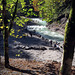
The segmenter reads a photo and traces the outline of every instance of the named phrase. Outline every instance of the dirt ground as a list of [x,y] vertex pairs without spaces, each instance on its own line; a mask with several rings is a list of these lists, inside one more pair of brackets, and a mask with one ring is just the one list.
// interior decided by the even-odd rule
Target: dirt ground
[[[10,64],[9,68],[5,68],[4,66],[4,62],[1,63],[0,68],[0,75],[58,75],[59,73],[60,68],[61,64],[55,61],[46,60],[48,61],[46,62],[31,60],[17,59],[9,59]],[[75,75],[75,66],[72,66],[72,75]]]

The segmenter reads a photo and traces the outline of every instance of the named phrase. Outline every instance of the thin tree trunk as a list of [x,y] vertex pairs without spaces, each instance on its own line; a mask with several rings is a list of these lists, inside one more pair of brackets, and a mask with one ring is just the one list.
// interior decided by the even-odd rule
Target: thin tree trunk
[[4,50],[5,62],[5,67],[8,67],[9,63],[8,48],[8,23],[6,13],[6,0],[2,0],[3,8],[3,20],[4,28],[3,32],[4,44]]
[[0,54],[0,65],[1,63],[1,52]]
[[6,0],[2,0],[3,8],[3,14],[2,12],[3,16],[3,20],[4,28],[3,32],[4,44],[4,50],[5,62],[5,67],[8,67],[9,65],[9,60],[8,47],[8,39],[11,29],[13,25],[13,21],[15,17],[17,10],[18,0],[16,1],[15,8],[12,19],[10,25],[9,30],[8,27],[8,22],[6,12]]
[[3,36],[4,34],[4,49],[5,61],[5,67],[8,67],[9,65],[9,60],[8,47],[8,32],[7,28],[3,29],[5,30]]
[[75,0],[72,0],[72,6],[70,12],[69,19],[66,25],[65,30],[65,34],[64,43],[64,47],[63,60],[61,71],[60,75],[71,75],[71,70],[73,58],[74,53],[75,39],[75,7],[74,9]]

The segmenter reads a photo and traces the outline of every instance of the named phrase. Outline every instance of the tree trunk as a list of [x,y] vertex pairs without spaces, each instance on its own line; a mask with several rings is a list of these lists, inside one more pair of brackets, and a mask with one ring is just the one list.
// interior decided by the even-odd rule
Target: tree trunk
[[3,7],[3,20],[4,28],[3,32],[4,44],[4,50],[5,62],[5,67],[8,67],[9,63],[8,48],[8,23],[6,13],[6,0],[4,0],[2,1]]
[[1,52],[0,54],[0,65],[1,63]]
[[8,28],[8,22],[6,12],[6,0],[2,0],[3,8],[3,14],[2,12],[3,16],[3,20],[4,28],[3,32],[4,44],[4,50],[5,62],[5,67],[8,67],[9,65],[9,60],[8,47],[8,39],[11,29],[13,25],[13,23],[17,10],[18,0],[16,2],[14,11],[12,19],[10,24],[9,31]]
[[12,19],[10,24],[9,31],[8,28],[8,22],[6,12],[6,0],[2,0],[3,8],[3,13],[2,11],[3,17],[3,21],[4,27],[3,32],[4,44],[4,50],[5,62],[5,67],[8,67],[9,65],[9,60],[8,47],[8,39],[11,29],[13,25],[13,23],[17,10],[18,0],[16,2],[14,11]]
[[9,66],[9,62],[8,49],[8,31],[6,27],[4,30],[4,35],[3,33],[4,37],[4,50],[5,62],[5,67],[8,67]]
[[75,39],[75,7],[74,9],[75,0],[72,0],[72,6],[70,12],[69,18],[65,28],[65,34],[64,43],[64,47],[63,60],[61,71],[61,74],[59,75],[71,75],[71,69],[73,57],[74,53]]

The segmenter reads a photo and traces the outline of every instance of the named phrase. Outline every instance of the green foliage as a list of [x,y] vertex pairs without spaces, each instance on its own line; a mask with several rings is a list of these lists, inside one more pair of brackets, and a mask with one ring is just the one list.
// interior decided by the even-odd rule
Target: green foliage
[[21,17],[16,17],[14,21],[15,22],[17,23],[15,24],[21,27],[24,27],[22,26],[26,24],[24,23],[27,23],[30,19],[20,16]]
[[[16,57],[20,57],[23,52],[20,50],[18,50],[18,54],[17,52]],[[16,41],[15,40],[15,42],[16,42]]]
[[11,31],[10,35],[12,36],[15,31],[14,29],[11,29]]
[[3,9],[3,7],[1,3],[2,3],[2,0],[0,0],[0,24],[2,21],[2,12],[1,12]]
[[[42,17],[48,22],[52,21],[52,20],[57,18],[61,13],[64,13],[60,11],[63,10],[59,7],[63,6],[63,5],[65,1],[66,0],[44,0],[45,2],[45,3],[39,6],[40,16],[41,17]],[[60,8],[60,9],[59,10],[59,8]]]
[[[7,19],[9,26],[8,24],[7,28],[10,29],[10,26],[11,22],[15,22],[18,26],[23,27],[23,25],[26,25],[24,24],[30,20],[28,18],[24,18],[19,15],[18,17],[17,13],[16,15],[13,13],[16,13],[15,10],[16,6],[16,2],[18,1],[17,9],[16,9],[18,14],[19,12],[20,14],[23,13],[23,14],[26,13],[25,17],[32,15],[38,16],[33,12],[35,11],[31,8],[32,6],[32,1],[34,0],[29,0],[29,4],[28,6],[26,2],[28,1],[23,0],[6,0],[6,13]],[[0,12],[0,23],[3,22],[2,13],[1,11]],[[0,9],[1,10],[4,10],[3,9],[2,0],[0,0]],[[3,29],[4,27],[4,25],[1,25],[0,28]],[[10,35],[14,34],[13,33],[12,29]],[[14,17],[14,15],[15,15],[15,16]],[[14,18],[15,18],[15,19],[14,20]],[[11,28],[12,28],[12,27],[11,26]]]

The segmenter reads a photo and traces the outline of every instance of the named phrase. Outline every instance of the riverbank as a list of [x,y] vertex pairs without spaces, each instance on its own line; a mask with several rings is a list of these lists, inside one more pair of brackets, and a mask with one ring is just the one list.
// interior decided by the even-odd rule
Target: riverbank
[[[54,44],[57,43],[53,41],[52,46],[51,48],[50,43],[51,42],[47,39],[43,38],[43,37],[36,33],[35,35],[33,32],[31,37],[30,32],[25,30],[25,28],[22,28],[16,25],[14,25],[15,31],[14,29],[15,33],[11,36],[9,38],[9,57],[12,58],[23,58],[31,60],[31,59],[41,61],[49,60],[61,62],[62,60],[63,48],[57,49],[54,48]],[[0,44],[1,48],[2,46],[1,50],[1,54],[3,57],[4,53],[3,55],[4,52],[3,49],[2,44]],[[55,30],[57,26],[53,25],[50,26],[53,26],[49,29],[54,29],[51,31],[54,31]],[[58,30],[61,35],[61,31],[64,35],[64,28],[62,32],[61,29],[61,28]],[[75,65],[75,55],[74,58],[73,65]],[[58,45],[62,46],[61,43]],[[1,39],[1,43],[2,43],[2,37]],[[63,28],[65,27],[60,26]]]
[[60,34],[64,35],[66,22],[67,22],[67,18],[63,17],[65,18],[61,18],[58,23],[57,21],[52,23],[53,24],[48,24],[46,25],[49,30],[52,31],[56,32]]
[[[54,43],[53,43],[51,48],[50,44],[48,40],[47,41],[43,39],[42,38],[37,36],[38,35],[32,35],[32,38],[28,33],[28,36],[24,36],[20,38],[16,38],[12,36],[9,37],[9,57],[12,58],[21,58],[26,60],[30,60],[43,61],[44,62],[45,60],[45,63],[47,59],[48,60],[60,62],[62,61],[63,49],[64,48],[60,48],[60,51],[59,49],[55,49],[54,47]],[[1,48],[1,54],[3,57],[4,53],[3,55],[4,52]],[[73,65],[75,65],[75,57],[74,55]],[[20,37],[22,35],[23,31],[18,33],[20,34]],[[17,32],[17,29],[16,30]]]
[[[2,75],[6,75],[4,74],[9,75],[7,74],[12,75],[52,75],[50,74],[54,75],[58,75],[60,69],[62,58],[63,51],[62,49],[58,50],[56,50],[52,47],[48,45],[50,44],[44,40],[40,37],[40,38],[35,35],[32,36],[32,38],[29,34],[28,36],[20,38],[9,37],[9,44],[10,42],[9,47],[9,58],[10,56],[9,61],[10,65],[9,68],[5,68],[4,65],[4,59],[3,55],[1,58],[0,73]],[[72,72],[72,74],[75,74],[75,66],[74,68],[75,61],[73,61]]]
[[[46,75],[54,74],[52,75],[57,75],[59,74],[55,72],[58,72],[60,68],[60,64],[62,61],[63,49],[61,48],[60,50],[56,49],[54,49],[54,43],[52,44],[52,48],[49,44],[49,41],[45,39],[44,40],[41,36],[33,35],[32,36],[28,33],[22,28],[22,29],[19,27],[15,26],[14,29],[15,27],[15,31],[14,35],[9,37],[9,55],[10,59],[9,60],[13,70],[7,69],[3,68],[5,69],[0,69],[1,73],[2,71],[3,73],[2,75],[6,73],[7,75],[12,73],[13,74],[23,75],[21,74],[29,75],[41,75],[39,74],[44,75],[48,74]],[[1,43],[2,43],[2,36],[0,39],[1,39],[0,42],[1,40],[0,45],[0,50],[2,58],[1,56],[1,62],[4,63],[4,56],[3,52],[4,53],[3,49],[2,45],[3,46]],[[74,67],[75,65],[75,52],[74,55],[73,65]],[[72,71],[75,75],[75,69],[73,66],[72,68]],[[38,63],[37,65],[33,63]],[[55,64],[57,66],[54,66],[54,62]],[[43,64],[44,66],[42,67],[41,65]],[[51,71],[50,73],[50,71],[50,69],[53,69]],[[15,36],[19,35],[18,36],[18,37]],[[15,70],[17,71],[12,71]],[[50,68],[49,70],[48,68],[49,68]],[[43,69],[43,73],[42,71]],[[27,74],[26,73],[27,71]],[[34,74],[35,73],[37,74]]]

